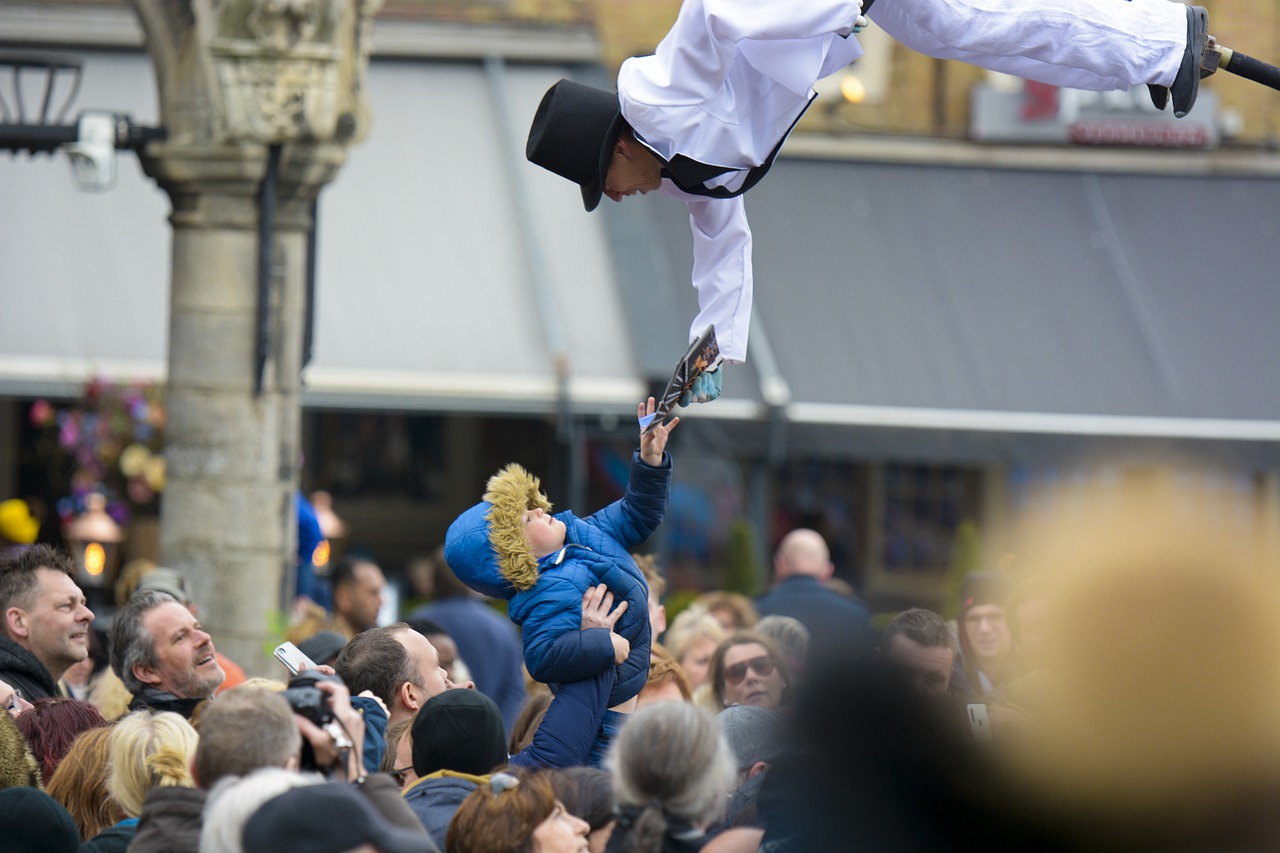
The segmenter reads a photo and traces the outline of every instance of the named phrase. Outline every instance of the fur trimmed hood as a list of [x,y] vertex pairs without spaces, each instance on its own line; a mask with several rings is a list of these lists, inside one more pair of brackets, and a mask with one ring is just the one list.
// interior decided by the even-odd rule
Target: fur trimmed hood
[[537,560],[533,554],[523,530],[523,514],[530,509],[540,508],[549,513],[553,507],[540,489],[540,480],[518,464],[512,462],[488,480],[484,498],[491,506],[485,517],[489,527],[489,541],[496,554],[501,574],[520,592],[533,587],[538,578]]
[[446,536],[445,559],[455,573],[470,587],[488,596],[509,600],[516,593],[531,589],[539,579],[538,563],[523,532],[522,516],[528,509],[539,508],[550,513],[552,505],[540,489],[540,480],[518,464],[513,463],[506,466],[488,480],[482,501],[461,514],[450,526]]
[[[613,629],[631,644],[631,656],[618,668],[607,706],[614,706],[637,694],[644,685],[648,671],[650,637],[645,579],[629,553],[651,536],[664,516],[671,473],[669,458],[659,467],[645,465],[634,452],[624,497],[583,519],[566,510],[553,516],[565,525],[565,548],[540,560],[534,560],[519,519],[529,507],[550,508],[537,480],[519,466],[509,465],[489,481],[484,500],[461,513],[450,526],[445,539],[445,559],[459,579],[476,592],[508,602],[508,618],[521,627],[524,661],[534,678],[548,684],[564,684],[592,678],[613,665],[613,649],[605,630],[581,630],[581,609],[584,593],[600,582],[629,604]],[[503,540],[500,534],[504,529],[519,540]]]

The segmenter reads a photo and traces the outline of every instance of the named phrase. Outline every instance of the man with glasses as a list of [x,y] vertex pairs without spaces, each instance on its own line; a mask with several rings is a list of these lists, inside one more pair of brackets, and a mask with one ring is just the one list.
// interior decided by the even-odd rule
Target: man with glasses
[[961,607],[956,619],[961,653],[953,674],[953,681],[959,691],[967,693],[974,702],[982,702],[1006,683],[1011,675],[1012,653],[1012,639],[1006,619],[1006,601],[1009,584],[1003,575],[996,573],[974,572],[964,578],[960,592]]

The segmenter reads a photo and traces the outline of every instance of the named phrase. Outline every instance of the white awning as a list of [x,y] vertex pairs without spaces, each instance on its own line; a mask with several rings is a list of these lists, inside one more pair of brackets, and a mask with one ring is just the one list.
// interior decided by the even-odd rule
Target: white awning
[[[567,70],[553,66],[519,67],[381,60],[372,63],[368,79],[375,125],[368,139],[353,150],[337,181],[321,194],[313,364],[305,371],[306,401],[323,405],[507,411],[550,410],[560,403],[562,370],[574,409],[627,411],[643,393],[600,219],[583,215],[576,193],[566,192],[561,179],[523,165],[523,133],[543,91]],[[128,153],[121,153],[116,188],[96,195],[75,190],[64,157],[0,159],[0,394],[71,394],[90,375],[150,378],[162,377],[166,358],[170,234],[168,201]],[[84,85],[76,107],[128,112],[141,124],[158,124],[151,66],[142,53],[77,52],[84,62]],[[523,181],[527,205],[513,204],[513,181]]]

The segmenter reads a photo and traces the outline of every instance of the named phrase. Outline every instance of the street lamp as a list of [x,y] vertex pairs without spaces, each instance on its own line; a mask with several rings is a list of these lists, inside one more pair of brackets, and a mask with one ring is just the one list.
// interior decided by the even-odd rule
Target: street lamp
[[88,598],[91,591],[98,593],[94,598],[105,597],[105,591],[113,582],[124,532],[106,511],[107,502],[104,495],[94,492],[85,497],[85,511],[67,524],[64,532],[77,565],[77,582]]
[[[25,151],[30,154],[49,153],[61,149],[67,154],[77,186],[85,190],[106,190],[114,184],[116,174],[115,153],[116,149],[138,149],[149,140],[165,138],[165,129],[137,126],[127,114],[103,111],[82,111],[74,124],[63,123],[80,87],[83,67],[78,59],[25,55],[0,55],[0,68],[9,70],[12,86],[7,98],[0,92],[0,150]],[[27,109],[28,86],[23,78],[38,81],[30,89],[40,89],[39,108]],[[60,105],[54,105],[54,95],[60,85],[67,92]]]
[[342,548],[348,530],[346,522],[341,519],[332,508],[332,495],[326,491],[316,491],[311,494],[310,499],[323,538],[312,556],[312,562],[326,574],[330,571],[326,565],[341,556]]

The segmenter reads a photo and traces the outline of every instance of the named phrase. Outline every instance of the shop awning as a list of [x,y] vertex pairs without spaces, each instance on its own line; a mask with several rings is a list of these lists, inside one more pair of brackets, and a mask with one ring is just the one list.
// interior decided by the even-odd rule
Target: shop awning
[[[787,159],[747,199],[755,239],[756,311],[750,360],[755,360],[755,336],[762,328],[792,398],[785,410],[791,449],[862,448],[867,452],[1005,458],[1086,444],[1113,447],[1227,443],[1233,453],[1280,455],[1280,336],[1275,334],[1280,298],[1280,179],[1009,169]],[[678,205],[651,204],[672,267],[687,272],[691,257],[686,215]],[[675,283],[684,318],[695,310],[686,280]],[[731,391],[758,400],[759,394],[728,376]]]
[[[630,411],[643,392],[600,218],[586,216],[561,180],[527,167],[522,156],[526,126],[544,89],[569,70],[552,65],[509,66],[498,62],[433,63],[381,59],[369,68],[375,128],[321,198],[314,359],[305,373],[305,401],[317,405],[509,412],[555,410],[564,404],[585,411]],[[64,158],[0,159],[0,288],[5,301],[0,339],[0,394],[71,394],[91,375],[157,378],[166,362],[170,231],[168,202],[128,153],[122,153],[116,188],[96,195],[74,189]],[[142,124],[157,124],[152,68],[141,53],[80,52],[86,66],[78,106],[129,112]]]

